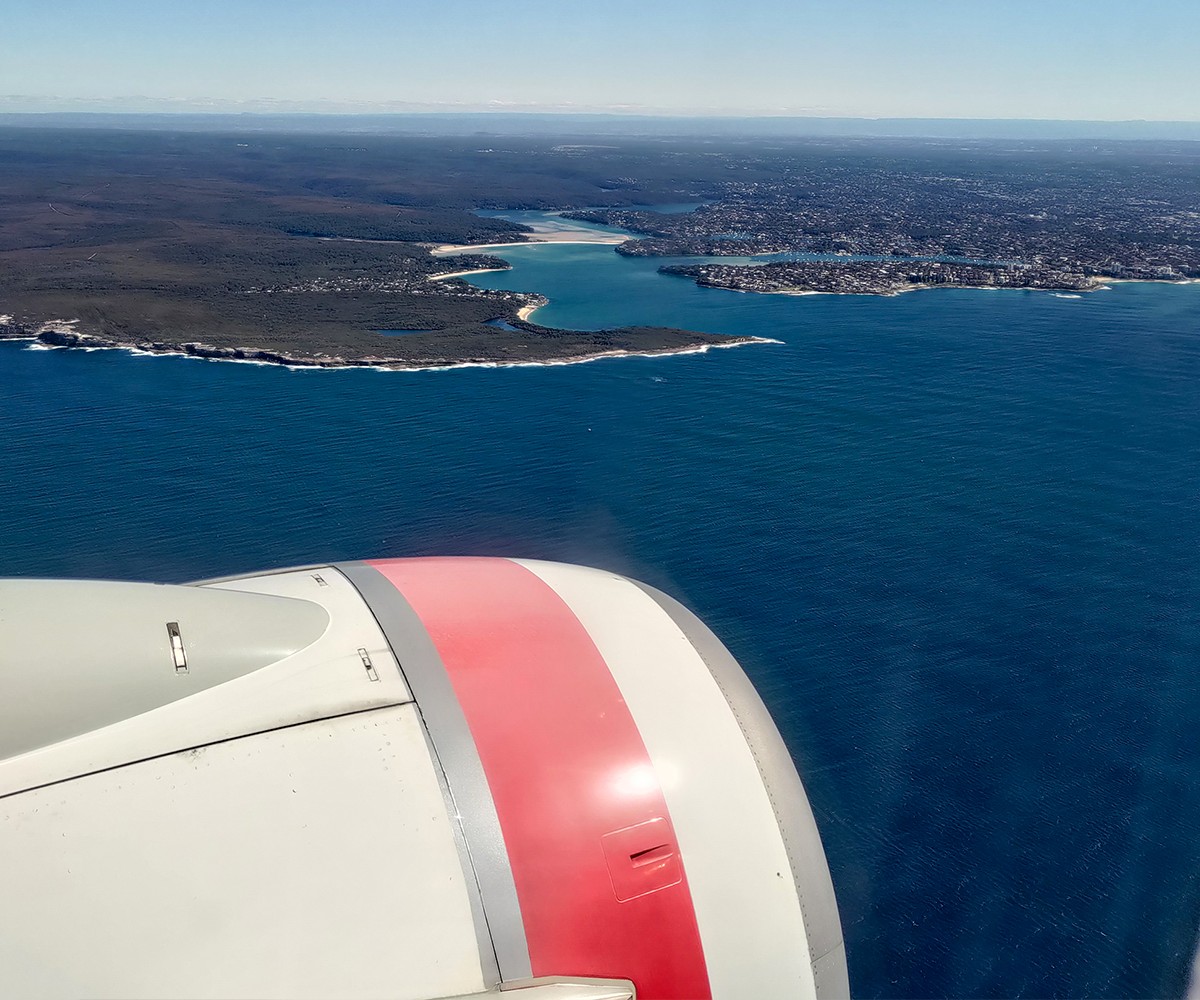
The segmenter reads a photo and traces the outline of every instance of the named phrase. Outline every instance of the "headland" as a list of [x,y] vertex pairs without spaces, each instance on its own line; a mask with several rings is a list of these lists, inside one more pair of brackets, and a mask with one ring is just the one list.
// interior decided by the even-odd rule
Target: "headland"
[[[460,172],[480,157],[457,140],[355,139],[350,150],[316,136],[278,136],[236,144],[223,135],[0,128],[0,267],[5,275],[0,340],[27,340],[52,348],[113,349],[311,368],[365,367],[411,369],[465,365],[555,364],[629,355],[660,355],[757,342],[753,339],[649,325],[591,331],[557,330],[529,321],[544,299],[535,293],[481,290],[460,278],[510,265],[486,251],[523,243],[617,242],[625,237],[569,223],[540,230],[474,214],[486,193],[518,201],[541,195],[544,175],[526,176],[518,189],[505,180],[529,154],[524,149]],[[567,204],[595,204],[596,189],[586,180],[565,193]]]

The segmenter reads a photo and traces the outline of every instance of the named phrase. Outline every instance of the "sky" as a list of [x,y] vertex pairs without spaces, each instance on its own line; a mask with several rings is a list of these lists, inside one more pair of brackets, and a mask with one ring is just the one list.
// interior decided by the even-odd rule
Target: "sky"
[[37,4],[9,0],[3,17],[4,51],[0,64],[0,111],[93,110],[223,110],[387,111],[396,110],[615,111],[642,113],[1200,121],[1200,2],[1194,0],[761,0],[308,0],[41,0]]

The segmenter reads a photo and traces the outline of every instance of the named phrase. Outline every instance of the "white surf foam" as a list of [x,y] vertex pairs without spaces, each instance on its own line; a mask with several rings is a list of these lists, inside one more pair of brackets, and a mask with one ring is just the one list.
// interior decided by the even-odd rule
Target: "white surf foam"
[[540,361],[463,362],[406,367],[397,367],[375,364],[350,364],[326,367],[305,365],[291,365],[253,359],[213,358],[172,351],[149,351],[126,345],[75,347],[63,345],[48,345],[36,342],[28,345],[27,350],[73,350],[89,352],[108,350],[121,350],[135,357],[160,358],[176,358],[227,364],[231,363],[282,368],[290,371],[305,372],[313,371],[368,370],[393,373],[408,372],[452,371],[467,368],[523,368],[560,367],[621,358],[656,358],[705,353],[711,349],[732,348],[757,344],[784,344],[778,339],[754,337],[732,343],[701,344],[679,349],[659,351],[641,351],[615,350],[586,355]]

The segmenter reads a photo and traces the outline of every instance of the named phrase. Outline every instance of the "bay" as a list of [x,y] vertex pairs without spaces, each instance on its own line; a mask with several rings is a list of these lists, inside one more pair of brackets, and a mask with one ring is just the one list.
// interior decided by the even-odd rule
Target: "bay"
[[282,565],[361,557],[456,553],[519,555],[589,563],[637,576],[686,600],[726,642],[760,689],[802,770],[827,849],[845,932],[856,996],[1165,996],[1185,990],[1200,920],[1200,621],[1200,286],[1124,284],[1074,300],[1036,292],[931,289],[896,297],[762,296],[709,289],[656,273],[662,261],[621,257],[605,246],[562,244],[505,248],[513,270],[473,276],[476,285],[538,292],[551,299],[534,320],[583,330],[636,322],[769,337],[783,342],[667,358],[606,360],[572,366],[420,372],[316,371],[0,344],[0,574],[184,580]]

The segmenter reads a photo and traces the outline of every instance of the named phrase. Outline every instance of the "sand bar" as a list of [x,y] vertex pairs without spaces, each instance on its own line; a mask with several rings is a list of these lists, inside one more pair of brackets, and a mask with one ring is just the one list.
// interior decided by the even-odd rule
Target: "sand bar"
[[434,255],[444,255],[487,250],[497,250],[541,244],[582,244],[617,245],[634,238],[623,234],[595,232],[586,230],[559,230],[555,231],[529,234],[527,239],[505,243],[459,245],[455,244],[444,244],[433,247],[430,252]]
[[437,274],[428,276],[427,280],[434,281],[439,281],[476,274],[506,270],[506,268],[477,268]]

